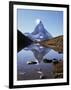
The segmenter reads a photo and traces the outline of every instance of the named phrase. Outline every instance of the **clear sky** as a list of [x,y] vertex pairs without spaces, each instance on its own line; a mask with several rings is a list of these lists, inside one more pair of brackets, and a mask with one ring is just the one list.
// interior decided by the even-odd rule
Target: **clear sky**
[[33,10],[29,9],[31,10],[25,9],[17,9],[17,27],[22,33],[26,33],[29,32],[29,33],[33,32],[36,26],[38,21],[41,20],[46,30],[50,33],[51,33],[51,35],[55,37],[56,36],[63,35],[63,11],[55,11],[41,10]]

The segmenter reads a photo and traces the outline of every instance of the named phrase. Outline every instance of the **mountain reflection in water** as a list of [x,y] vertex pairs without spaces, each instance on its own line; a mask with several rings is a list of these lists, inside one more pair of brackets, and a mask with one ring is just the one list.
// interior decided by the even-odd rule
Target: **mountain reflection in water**
[[38,43],[37,44],[33,44],[23,49],[25,50],[29,50],[33,52],[34,56],[38,61],[40,63],[43,59],[43,58],[51,49],[50,48],[46,48],[42,46]]
[[[51,59],[53,60],[53,58],[56,58],[57,60],[61,60],[59,59],[63,60],[63,54],[60,54],[52,49],[48,48],[46,48],[37,43],[36,44],[32,44],[29,46],[23,49],[19,52],[18,51],[17,58],[17,74],[18,72],[17,76],[18,74],[17,79],[20,80],[27,80],[40,79],[40,76],[37,72],[38,68],[41,68],[43,73],[44,73],[44,75],[48,77],[45,77],[49,79],[50,78],[54,78],[52,73],[53,71],[53,64],[51,63],[47,63],[47,64],[43,62],[43,59],[46,59],[44,58],[52,60]],[[39,64],[38,65],[36,64],[32,64],[30,65],[26,63],[29,61],[36,61],[37,60]]]

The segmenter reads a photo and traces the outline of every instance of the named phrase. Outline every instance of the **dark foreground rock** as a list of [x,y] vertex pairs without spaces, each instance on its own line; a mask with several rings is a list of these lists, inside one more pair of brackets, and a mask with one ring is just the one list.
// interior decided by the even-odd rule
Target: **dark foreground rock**
[[46,63],[52,63],[52,60],[44,59],[43,62]]
[[34,61],[31,61],[27,62],[27,64],[32,65],[32,64],[36,64],[38,63]]

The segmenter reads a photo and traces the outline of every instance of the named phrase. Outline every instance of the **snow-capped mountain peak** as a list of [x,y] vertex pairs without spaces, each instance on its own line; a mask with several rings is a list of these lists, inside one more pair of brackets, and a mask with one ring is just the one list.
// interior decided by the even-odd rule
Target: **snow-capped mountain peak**
[[26,35],[34,41],[40,41],[48,39],[51,39],[52,37],[52,35],[45,29],[43,24],[41,20],[37,25],[32,33],[29,33]]

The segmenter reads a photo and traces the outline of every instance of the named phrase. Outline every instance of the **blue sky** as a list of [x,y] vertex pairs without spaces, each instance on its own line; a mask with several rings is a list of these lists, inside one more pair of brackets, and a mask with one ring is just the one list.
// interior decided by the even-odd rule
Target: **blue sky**
[[33,32],[36,26],[37,25],[36,20],[39,19],[41,20],[46,30],[50,33],[51,33],[51,34],[53,37],[61,35],[63,35],[63,11],[56,11],[42,10],[33,10],[29,9],[31,10],[27,9],[17,9],[17,28],[23,33],[25,33],[29,32],[29,33]]

